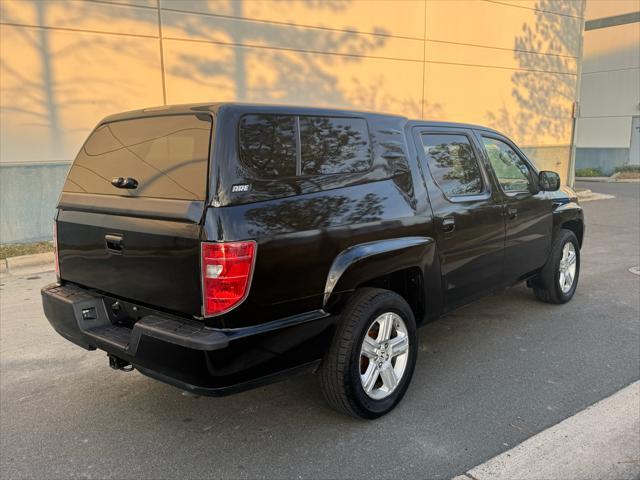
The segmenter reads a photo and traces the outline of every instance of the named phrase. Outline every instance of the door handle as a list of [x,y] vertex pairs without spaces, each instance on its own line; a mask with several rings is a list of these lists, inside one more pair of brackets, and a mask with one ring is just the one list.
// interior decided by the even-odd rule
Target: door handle
[[105,239],[106,249],[119,253],[121,253],[123,249],[123,237],[120,235],[116,235],[106,234]]
[[118,188],[129,189],[136,189],[138,186],[138,182],[135,178],[129,177],[126,178],[122,177],[114,177],[111,181],[112,185]]
[[443,218],[441,226],[443,231],[449,233],[454,231],[455,229],[455,219],[452,217],[446,217],[444,218]]
[[507,214],[511,220],[517,217],[518,216],[518,212],[517,208],[515,208],[511,207],[507,209]]

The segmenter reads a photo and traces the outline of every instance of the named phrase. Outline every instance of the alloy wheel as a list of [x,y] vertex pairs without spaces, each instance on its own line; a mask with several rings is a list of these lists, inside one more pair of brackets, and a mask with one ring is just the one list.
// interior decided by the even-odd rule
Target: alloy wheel
[[360,376],[363,389],[370,398],[380,400],[392,394],[401,382],[408,363],[410,345],[407,328],[401,316],[392,312],[387,312],[377,317],[370,325],[363,339],[360,355]]
[[563,246],[562,255],[559,266],[559,278],[558,280],[561,291],[566,294],[571,290],[575,279],[577,258],[575,248],[572,242],[568,242]]

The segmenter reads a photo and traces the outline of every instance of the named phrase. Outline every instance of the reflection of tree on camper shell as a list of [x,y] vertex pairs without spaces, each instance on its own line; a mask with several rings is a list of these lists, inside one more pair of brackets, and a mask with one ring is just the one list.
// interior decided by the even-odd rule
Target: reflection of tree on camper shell
[[[303,176],[339,173],[351,173],[367,170],[371,163],[371,155],[366,124],[362,118],[300,116],[300,142],[301,172]],[[245,115],[240,121],[240,145],[242,161],[240,167],[243,175],[250,176],[252,172],[259,177],[264,178],[292,177],[296,175],[296,150],[297,138],[295,117],[291,115]]]
[[296,174],[296,150],[295,117],[288,115],[246,115],[241,119],[239,131],[242,161],[238,165],[244,178],[254,175],[261,177],[289,177]]
[[531,144],[536,144],[540,135],[551,136],[565,142],[568,135],[571,124],[567,108],[575,99],[576,76],[575,71],[576,57],[571,54],[578,51],[581,33],[579,17],[582,13],[582,2],[573,1],[561,2],[553,2],[549,0],[539,0],[536,4],[536,23],[534,27],[524,24],[522,35],[515,39],[514,54],[520,69],[512,74],[512,95],[518,103],[520,111],[515,115],[504,106],[495,112],[488,112],[487,117],[490,125],[511,135],[519,140]]
[[250,235],[270,234],[326,228],[337,225],[348,225],[354,223],[373,222],[379,220],[382,216],[385,197],[381,197],[373,193],[369,193],[359,200],[344,196],[325,196],[304,200],[286,200],[273,205],[262,206],[249,210],[246,215],[247,222],[255,227],[249,230]]
[[361,129],[356,129],[364,122],[359,119],[332,119],[325,117],[300,117],[302,174],[307,174],[363,171],[370,166],[370,155],[365,127]]

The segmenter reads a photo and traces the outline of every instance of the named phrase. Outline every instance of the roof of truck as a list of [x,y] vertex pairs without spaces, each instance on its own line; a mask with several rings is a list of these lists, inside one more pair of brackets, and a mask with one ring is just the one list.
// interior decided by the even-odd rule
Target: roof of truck
[[240,111],[253,111],[257,113],[268,111],[274,113],[287,114],[330,115],[376,117],[381,118],[385,117],[399,121],[409,122],[416,125],[425,125],[435,127],[453,127],[471,129],[478,129],[500,133],[495,130],[481,125],[454,122],[436,121],[425,119],[410,119],[406,116],[362,110],[304,106],[233,102],[220,102],[195,103],[160,106],[124,112],[111,115],[103,119],[101,123],[111,122],[121,120],[151,116],[189,113],[216,112],[221,108]]

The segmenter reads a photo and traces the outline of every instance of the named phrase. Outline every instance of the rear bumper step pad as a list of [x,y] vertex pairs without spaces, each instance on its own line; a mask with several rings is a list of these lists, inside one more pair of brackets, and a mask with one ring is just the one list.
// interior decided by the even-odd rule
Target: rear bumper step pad
[[[195,350],[210,351],[226,348],[230,342],[228,336],[222,332],[197,324],[157,315],[147,315],[136,322],[132,328],[112,324],[106,312],[106,308],[103,298],[70,284],[62,286],[55,284],[43,288],[42,293],[45,312],[55,329],[67,337],[69,333],[75,333],[78,340],[82,334],[87,337],[84,343],[92,344],[91,340],[135,357],[141,338],[146,336],[169,343]],[[82,312],[91,311],[94,318],[86,319]],[[78,332],[72,332],[73,326],[68,323],[76,321]],[[52,315],[48,314],[51,310],[55,310]]]

